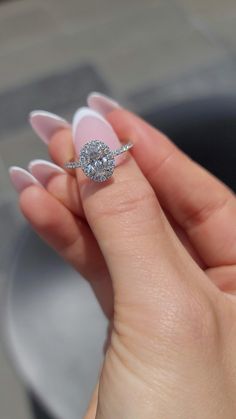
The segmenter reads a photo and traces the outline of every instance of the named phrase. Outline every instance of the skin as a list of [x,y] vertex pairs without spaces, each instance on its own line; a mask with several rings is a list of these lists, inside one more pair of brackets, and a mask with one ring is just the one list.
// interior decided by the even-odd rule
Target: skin
[[[40,236],[90,281],[105,312],[113,319],[110,338],[99,380],[86,415],[85,419],[173,419],[234,419],[236,415],[236,299],[236,199],[232,191],[181,152],[165,136],[131,113],[120,109],[111,112],[107,117],[121,140],[131,140],[135,145],[123,164],[116,168],[112,180],[102,184],[95,184],[87,179],[80,170],[51,178],[46,189],[31,185],[20,194],[20,204],[22,212]],[[55,134],[49,144],[49,150],[53,161],[61,166],[74,155],[70,131],[64,129]]]

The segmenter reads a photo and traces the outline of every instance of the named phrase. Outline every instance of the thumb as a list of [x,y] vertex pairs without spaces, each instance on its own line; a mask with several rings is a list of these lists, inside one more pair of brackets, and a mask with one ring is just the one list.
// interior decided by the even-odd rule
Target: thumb
[[[170,385],[175,386],[175,377],[179,375],[189,347],[194,355],[199,349],[199,336],[205,327],[198,323],[200,318],[209,318],[209,304],[202,290],[210,286],[201,270],[192,260],[177,238],[169,224],[151,186],[132,157],[131,153],[127,152],[127,158],[117,165],[111,178],[107,182],[97,183],[84,176],[79,168],[76,172],[77,180],[85,216],[103,254],[111,277],[114,293],[114,318],[110,345],[107,351],[99,386],[99,401],[95,418],[121,418],[121,410],[125,413],[122,417],[144,417],[144,411],[139,411],[140,402],[144,410],[149,408],[149,417],[154,417],[152,409],[160,405],[164,408],[162,396],[156,401],[157,396],[152,391],[158,380],[163,386]],[[76,113],[73,123],[73,136],[76,153],[79,157],[83,145],[93,140],[101,140],[107,145],[116,148],[119,141],[110,124],[94,111],[82,109]],[[88,160],[93,162],[103,156],[98,149],[92,158],[90,153]],[[171,383],[172,368],[175,363],[173,379]],[[147,406],[147,400],[152,402]]]
[[[81,200],[86,218],[104,256],[111,278],[114,291],[115,309],[115,318],[122,308],[126,307],[126,312],[130,313],[131,309],[136,318],[135,324],[140,324],[137,319],[140,315],[140,307],[146,307],[148,313],[151,309],[156,312],[162,301],[160,297],[164,292],[169,293],[170,283],[173,290],[179,287],[176,270],[179,270],[181,278],[185,266],[193,264],[193,269],[197,270],[190,257],[180,243],[169,224],[160,206],[154,191],[129,152],[127,152],[124,160],[118,162],[111,179],[105,182],[99,183],[93,181],[84,176],[80,169],[76,171]],[[75,115],[73,123],[73,136],[76,153],[79,157],[82,146],[92,140],[101,140],[113,150],[120,146],[119,141],[111,126],[102,116],[87,108],[81,108]],[[150,324],[147,315],[147,326],[150,331]],[[190,279],[193,275],[184,275]],[[131,316],[126,320],[131,322]],[[198,269],[198,275],[202,272]]]

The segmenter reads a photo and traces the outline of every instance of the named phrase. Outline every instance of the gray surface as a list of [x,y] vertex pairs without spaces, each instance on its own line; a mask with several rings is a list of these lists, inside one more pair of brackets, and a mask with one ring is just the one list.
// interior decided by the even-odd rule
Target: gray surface
[[[58,71],[57,74],[49,75],[31,82],[0,93],[0,131],[2,134],[0,141],[4,138],[4,132],[18,129],[24,127],[29,113],[33,109],[42,109],[45,105],[45,98],[47,98],[47,110],[55,113],[72,112],[78,107],[83,105],[86,101],[86,97],[89,91],[94,90],[102,91],[108,93],[107,87],[104,81],[93,66],[84,64],[62,71]],[[21,106],[19,106],[19,97]]]
[[7,344],[15,364],[26,382],[58,418],[69,419],[82,419],[97,381],[99,371],[103,357],[103,350],[107,335],[107,320],[88,282],[56,256],[39,238],[27,229],[17,239],[16,252],[12,258],[8,290],[6,297],[5,319]]
[[[150,108],[155,104],[176,98],[180,99],[200,92],[214,87],[214,83],[209,83],[212,77],[215,81],[215,86],[235,90],[235,65],[233,61],[236,45],[236,0],[149,0],[145,1],[137,0],[120,1],[110,0],[93,1],[69,0],[13,0],[0,3],[0,96],[21,88],[30,84],[31,88],[30,96],[34,99],[36,108],[38,91],[33,85],[59,74],[70,74],[73,69],[88,64],[92,66],[102,78],[117,99],[127,103],[139,111]],[[10,164],[19,164],[26,166],[29,160],[36,157],[41,158],[48,156],[45,148],[27,126],[27,115],[23,116],[21,106],[21,94],[14,101],[14,115],[7,118],[21,124],[20,117],[25,125],[14,130],[6,121],[1,121],[2,127],[7,125],[11,129],[0,133],[0,204],[14,202],[15,207],[14,222],[10,221],[7,205],[0,226],[1,237],[9,237],[13,240],[18,221],[16,198],[11,188],[6,168]],[[6,419],[27,419],[28,414],[22,389],[0,348],[0,416]],[[46,109],[52,102],[46,90],[40,105]],[[7,251],[1,242],[1,250],[3,258]],[[63,116],[70,115],[69,109],[64,109]],[[206,68],[211,72],[206,78]],[[0,286],[4,279],[1,275]],[[190,76],[194,72],[194,81]]]
[[12,249],[12,244],[15,243],[19,230],[23,225],[23,221],[17,208],[16,201],[11,204],[9,202],[9,194],[4,196],[8,199],[4,202],[1,198],[0,215],[1,213],[0,236],[5,240],[1,240],[0,251],[0,323],[1,328],[0,345],[0,417],[6,419],[27,419],[31,418],[30,410],[28,404],[27,398],[24,387],[19,379],[18,375],[7,355],[5,341],[2,330],[5,326],[4,322],[5,314],[5,306],[6,300],[5,295],[7,275],[7,268],[9,265],[9,259]]
[[0,401],[0,406],[1,418],[6,419],[26,419],[30,417],[30,414],[26,397],[24,390],[19,384],[19,380],[14,369],[10,366],[5,354],[5,348],[0,340],[0,374],[1,378]]
[[177,103],[195,98],[201,98],[218,95],[234,95],[236,92],[236,56],[232,55],[231,59],[227,58],[222,60],[216,64],[212,64],[202,68],[199,68],[190,72],[184,72],[180,77],[171,79],[167,82],[163,83],[150,85],[149,87],[140,88],[138,91],[130,92],[127,98],[127,102],[138,112],[145,113],[161,106],[167,106],[176,102]]
[[[0,53],[1,66],[0,89],[2,90],[57,71],[86,62],[96,65],[105,76],[119,96],[126,94],[127,89],[139,89],[141,85],[146,85],[166,79],[172,75],[180,74],[185,69],[192,69],[217,60],[226,54],[233,52],[236,46],[232,44],[232,33],[227,34],[228,25],[226,20],[236,15],[236,3],[232,0],[225,0],[221,6],[219,0],[216,7],[213,0],[202,1],[199,6],[197,0],[148,0],[144,2],[131,0],[126,1],[104,0],[97,2],[90,0],[85,2],[74,0],[53,0],[38,2],[34,0],[21,0],[1,5],[0,25],[3,29]],[[31,29],[34,21],[35,30]],[[222,34],[223,27],[227,32]]]

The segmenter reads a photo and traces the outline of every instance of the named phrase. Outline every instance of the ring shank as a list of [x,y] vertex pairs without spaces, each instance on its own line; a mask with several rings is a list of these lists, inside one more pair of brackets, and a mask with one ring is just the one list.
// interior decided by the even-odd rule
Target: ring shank
[[115,150],[112,152],[113,156],[117,156],[127,151],[134,146],[133,145],[131,142],[128,143],[120,147],[119,149]]
[[80,161],[74,161],[70,162],[66,162],[64,165],[65,168],[69,169],[73,169],[80,168],[81,166],[81,165]]

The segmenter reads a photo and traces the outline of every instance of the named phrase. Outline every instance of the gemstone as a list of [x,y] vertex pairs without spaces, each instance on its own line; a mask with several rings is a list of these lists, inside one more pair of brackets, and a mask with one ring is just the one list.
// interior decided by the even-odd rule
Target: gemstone
[[81,150],[80,155],[80,161],[81,167],[86,176],[97,182],[101,182],[105,181],[111,177],[114,171],[115,165],[115,161],[114,156],[110,149],[106,144],[101,141],[97,140],[92,140],[84,145]]

